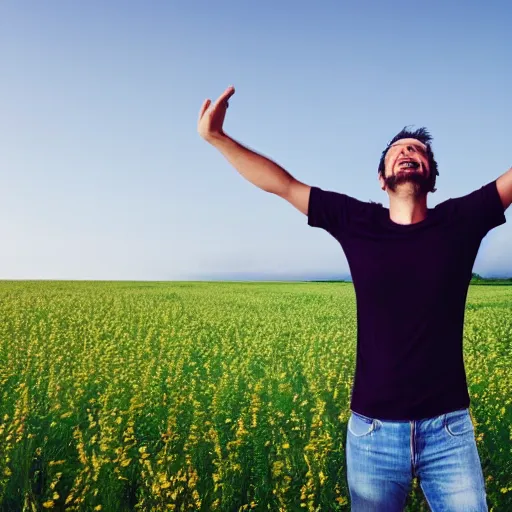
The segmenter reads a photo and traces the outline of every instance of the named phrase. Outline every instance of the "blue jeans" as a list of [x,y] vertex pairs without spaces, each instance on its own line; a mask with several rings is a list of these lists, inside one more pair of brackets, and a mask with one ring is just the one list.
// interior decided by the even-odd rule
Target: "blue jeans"
[[431,418],[417,420],[393,421],[367,417],[352,411],[347,426],[346,451],[347,477],[351,500],[351,510],[357,512],[377,511],[382,512],[403,511],[406,499],[411,489],[412,478],[416,476],[432,512],[479,512],[488,511],[483,474],[474,434],[474,427],[467,407]]

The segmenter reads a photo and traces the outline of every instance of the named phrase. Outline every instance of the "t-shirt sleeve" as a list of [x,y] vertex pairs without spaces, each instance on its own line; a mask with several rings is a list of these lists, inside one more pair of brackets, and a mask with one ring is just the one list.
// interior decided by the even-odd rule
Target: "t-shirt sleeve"
[[455,199],[458,209],[459,214],[463,216],[463,221],[467,223],[468,228],[475,231],[482,238],[492,229],[506,222],[503,205],[496,186],[496,180],[493,181],[466,195]]
[[324,229],[336,238],[338,238],[343,234],[354,219],[359,216],[368,204],[354,198],[345,194],[326,190],[313,186],[311,188],[308,209],[308,225]]

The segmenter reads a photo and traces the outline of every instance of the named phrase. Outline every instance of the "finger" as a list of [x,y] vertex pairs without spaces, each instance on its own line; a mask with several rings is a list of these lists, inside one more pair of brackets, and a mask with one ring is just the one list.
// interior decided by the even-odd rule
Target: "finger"
[[234,86],[229,86],[224,92],[217,100],[214,105],[214,108],[217,108],[220,104],[224,103],[223,102],[227,104],[227,102],[232,95],[233,95],[235,91]]
[[206,99],[203,103],[200,110],[199,116],[199,120],[201,120],[210,103],[210,99]]

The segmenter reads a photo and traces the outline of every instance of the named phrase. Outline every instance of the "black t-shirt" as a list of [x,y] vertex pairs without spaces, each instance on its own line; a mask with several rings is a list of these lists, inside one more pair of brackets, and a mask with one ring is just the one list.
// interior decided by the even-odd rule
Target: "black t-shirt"
[[388,209],[376,203],[364,202],[344,194],[312,187],[309,200],[308,225],[323,228],[340,243],[349,264],[357,300],[357,360],[350,409],[369,417],[392,420],[411,420],[431,417],[470,406],[462,349],[465,304],[473,266],[481,241],[489,230],[506,222],[495,180],[464,196],[449,199],[428,210],[426,219],[413,224],[397,224],[390,219]]

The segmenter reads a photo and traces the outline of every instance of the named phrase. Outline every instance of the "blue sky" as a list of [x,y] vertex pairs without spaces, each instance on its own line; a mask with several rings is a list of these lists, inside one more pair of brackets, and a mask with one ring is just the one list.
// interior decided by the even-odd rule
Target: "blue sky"
[[[511,166],[512,106],[509,95],[512,79],[511,2],[325,2],[280,1],[150,2],[89,0],[85,2],[53,1],[0,2],[0,237],[0,279],[186,280],[191,279],[306,279],[349,275],[348,264],[339,244],[325,231],[307,226],[307,217],[277,196],[262,191],[243,178],[218,151],[200,138],[195,123],[204,98],[216,99],[231,83],[236,87],[225,122],[225,131],[238,141],[275,160],[303,183],[390,205],[377,180],[378,159],[387,142],[405,125],[425,126],[432,132],[434,154],[439,164],[438,191],[428,197],[428,207],[468,193],[498,177]],[[506,211],[507,223],[491,231],[483,242],[473,270],[485,276],[512,276],[512,209]]]

